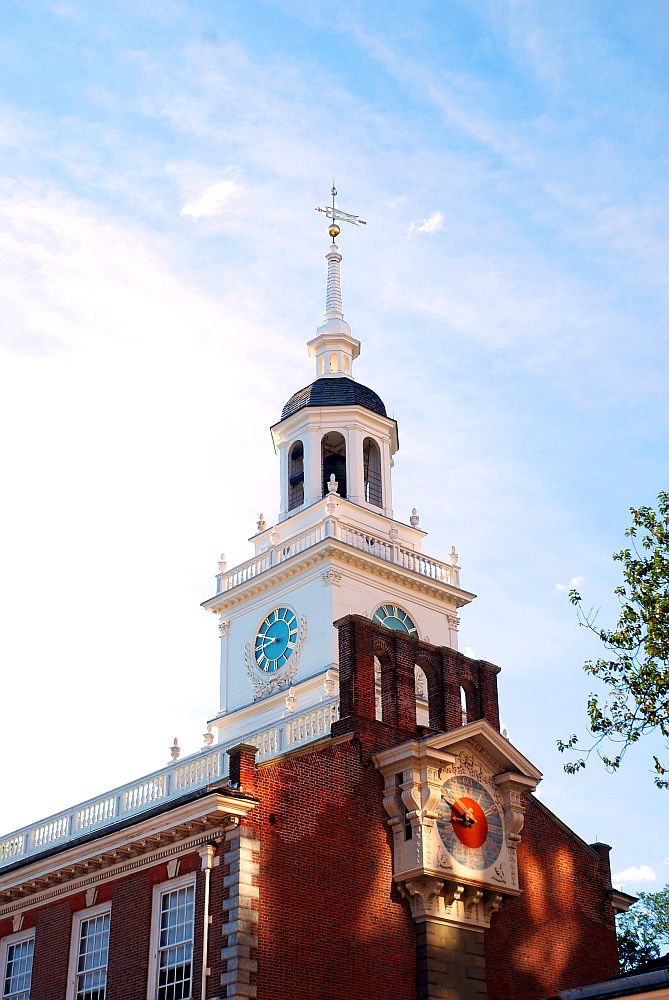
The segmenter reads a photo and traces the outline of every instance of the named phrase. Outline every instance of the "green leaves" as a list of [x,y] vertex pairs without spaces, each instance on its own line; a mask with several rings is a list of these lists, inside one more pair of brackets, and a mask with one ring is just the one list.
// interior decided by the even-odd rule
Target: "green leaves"
[[641,964],[660,956],[662,944],[669,944],[669,884],[657,893],[639,893],[639,901],[626,913],[617,918],[617,929],[619,956],[622,971],[631,971]]
[[[631,508],[632,524],[624,534],[633,540],[632,546],[614,554],[613,559],[622,564],[624,582],[613,591],[621,602],[617,626],[611,630],[595,626],[595,615],[583,611],[581,594],[575,590],[569,591],[569,600],[576,608],[580,625],[588,628],[600,639],[608,655],[595,661],[585,661],[584,671],[603,683],[606,689],[606,694],[591,693],[587,705],[589,729],[595,741],[578,760],[565,764],[566,773],[575,773],[586,766],[586,762],[594,749],[608,770],[617,771],[629,746],[655,730],[669,740],[669,492],[660,492],[657,511],[649,507]],[[654,782],[660,788],[669,788],[668,767],[653,755]],[[576,751],[577,737],[573,735],[567,742],[557,741],[559,752]],[[613,753],[606,748],[615,743],[621,749]]]

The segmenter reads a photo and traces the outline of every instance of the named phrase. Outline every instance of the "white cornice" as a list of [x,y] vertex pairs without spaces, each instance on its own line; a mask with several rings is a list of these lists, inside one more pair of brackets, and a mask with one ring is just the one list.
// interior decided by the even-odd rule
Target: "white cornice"
[[202,607],[214,613],[223,614],[235,605],[272,588],[304,572],[306,568],[329,559],[341,563],[362,567],[368,572],[383,579],[401,583],[408,588],[425,593],[444,602],[450,607],[460,608],[471,602],[477,596],[472,593],[403,568],[345,544],[335,539],[326,538],[309,548],[246,582],[213,597],[203,603]]
[[0,875],[0,915],[33,905],[39,900],[69,893],[89,884],[147,864],[159,857],[168,855],[221,835],[229,824],[235,824],[257,806],[254,800],[213,791],[208,794],[148,817],[143,814],[135,822],[62,850],[42,856]]

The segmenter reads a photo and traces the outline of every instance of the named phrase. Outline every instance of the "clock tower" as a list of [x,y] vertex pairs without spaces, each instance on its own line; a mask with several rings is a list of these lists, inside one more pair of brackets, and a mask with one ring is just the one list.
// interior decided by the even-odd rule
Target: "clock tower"
[[[344,317],[341,284],[341,252],[335,240],[340,231],[337,221],[362,222],[336,209],[333,205],[325,211],[330,219],[325,316],[306,348],[315,366],[315,379],[291,395],[271,431],[279,463],[279,512],[275,524],[267,524],[261,514],[257,532],[250,540],[255,549],[251,559],[230,569],[221,559],[215,594],[202,605],[218,616],[221,639],[220,710],[211,721],[220,741],[230,745],[242,739],[257,744],[260,756],[289,749],[294,743],[326,732],[337,717],[339,686],[338,637],[333,622],[349,614],[360,615],[384,627],[442,646],[457,649],[457,610],[475,597],[461,587],[455,547],[445,563],[422,552],[425,534],[414,509],[407,521],[394,517],[391,474],[393,458],[399,447],[398,428],[377,392],[355,380],[353,368],[361,347]],[[425,680],[417,670],[419,704]],[[377,694],[380,712],[380,676]]]

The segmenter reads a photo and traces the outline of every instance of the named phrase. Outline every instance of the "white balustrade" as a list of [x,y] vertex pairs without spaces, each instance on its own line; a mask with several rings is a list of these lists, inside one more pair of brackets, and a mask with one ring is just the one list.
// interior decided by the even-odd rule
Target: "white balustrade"
[[51,846],[63,846],[77,837],[93,830],[99,831],[131,813],[139,814],[156,804],[179,796],[185,789],[203,786],[222,779],[225,774],[225,747],[221,746],[213,750],[208,749],[128,784],[55,815],[0,839],[0,870],[13,862],[32,856]]
[[173,792],[186,788],[195,787],[215,781],[223,777],[222,768],[222,755],[219,749],[192,760],[186,759],[173,769],[171,787]]
[[25,845],[25,834],[23,832],[7,837],[0,841],[0,866],[3,862],[8,863],[13,859],[20,856],[24,853]]
[[225,592],[250,581],[275,566],[280,564],[328,538],[332,538],[346,545],[430,579],[459,587],[459,567],[436,560],[377,535],[359,530],[335,519],[326,518],[322,522],[294,537],[278,544],[227,573],[220,575],[219,592]]
[[35,848],[47,846],[52,843],[58,841],[69,834],[70,830],[70,815],[62,815],[50,819],[33,827],[30,836],[30,846]]
[[[83,834],[93,831],[101,832],[129,814],[139,815],[157,804],[178,798],[184,791],[224,781],[227,773],[226,750],[240,741],[238,737],[229,744],[222,744],[169,765],[162,769],[46,819],[0,838],[0,871],[14,862],[29,858],[52,846],[64,846]],[[339,701],[332,699],[309,711],[249,734],[243,740],[258,746],[258,759],[272,758],[295,746],[327,735],[333,722],[339,717]]]
[[270,727],[248,738],[248,742],[257,747],[258,749],[257,759],[261,759],[276,755],[281,752],[282,747],[281,742],[281,733],[278,727]]
[[107,822],[114,818],[116,814],[117,804],[117,799],[116,795],[110,795],[86,804],[78,809],[75,813],[74,818],[74,831],[87,830],[101,823]]
[[332,723],[339,718],[339,701],[336,700],[309,711],[289,720],[286,725],[286,744],[287,748],[317,739],[330,733]]

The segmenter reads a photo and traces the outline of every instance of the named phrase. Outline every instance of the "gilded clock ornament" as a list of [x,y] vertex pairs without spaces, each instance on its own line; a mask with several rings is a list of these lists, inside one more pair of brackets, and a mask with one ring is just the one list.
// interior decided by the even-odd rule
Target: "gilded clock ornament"
[[403,632],[412,636],[417,636],[418,634],[416,626],[407,612],[397,604],[389,602],[380,606],[376,611],[372,617],[372,621],[392,630]]
[[461,774],[447,779],[443,786],[441,801],[438,813],[437,826],[444,847],[450,856],[460,865],[473,871],[479,872],[489,868],[498,860],[503,844],[504,836],[502,816],[499,807],[486,787],[471,776]]

